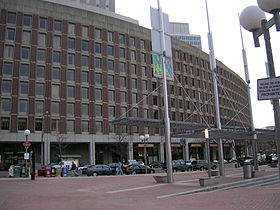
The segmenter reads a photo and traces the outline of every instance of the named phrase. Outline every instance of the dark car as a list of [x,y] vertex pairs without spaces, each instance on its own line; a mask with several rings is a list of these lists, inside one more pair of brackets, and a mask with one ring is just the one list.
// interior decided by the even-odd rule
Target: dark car
[[[199,170],[208,170],[208,161],[204,160],[196,160],[192,161],[192,166],[194,171]],[[218,167],[217,166],[215,163],[211,162],[211,169],[214,170]]]
[[[113,172],[113,174],[116,174],[116,171],[119,166],[123,164],[119,163],[108,163],[110,164],[106,164],[111,168],[112,168]],[[123,168],[123,167],[122,166],[122,168]]]
[[148,165],[152,168],[162,168],[163,163],[159,161],[154,161],[152,162]]
[[[172,166],[173,172],[182,171],[182,172],[185,171],[191,171],[192,169],[192,165],[187,164],[184,160],[173,160],[172,162]],[[167,170],[166,167],[166,163],[164,163],[162,168],[165,170]]]
[[87,168],[86,172],[87,176],[91,176],[104,175],[113,175],[114,173],[113,169],[107,165],[94,165],[92,166],[88,168]]
[[145,173],[147,169],[147,173],[152,174],[150,173],[155,173],[155,170],[146,166],[135,164],[132,165],[126,168],[125,173],[128,174],[145,174]]

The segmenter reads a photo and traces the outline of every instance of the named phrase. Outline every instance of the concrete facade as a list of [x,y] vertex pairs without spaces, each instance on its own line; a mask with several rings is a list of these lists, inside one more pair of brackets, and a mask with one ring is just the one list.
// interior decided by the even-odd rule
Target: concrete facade
[[[65,147],[64,154],[82,155],[82,162],[92,164],[104,162],[117,161],[123,155],[127,159],[143,159],[139,136],[146,133],[150,134],[149,143],[153,144],[153,148],[148,149],[149,161],[164,160],[163,129],[129,126],[112,126],[109,121],[123,117],[137,117],[155,119],[163,119],[163,112],[161,79],[153,77],[151,59],[151,30],[138,26],[137,21],[106,11],[91,11],[46,1],[24,0],[0,0],[1,9],[0,30],[0,48],[1,126],[0,143],[1,162],[8,162],[13,159],[21,160],[24,147],[18,150],[25,139],[23,132],[27,127],[31,132],[28,139],[36,151],[36,156],[40,157],[41,144],[44,144],[44,164],[55,161],[57,150],[53,147],[61,144]],[[212,79],[209,67],[209,55],[196,48],[172,38],[173,64],[176,79],[168,82],[168,89],[171,120],[214,124],[215,120]],[[246,106],[247,100],[246,84],[240,77],[222,63],[217,60],[222,125],[248,126],[249,111]],[[203,151],[199,154],[191,154],[193,142],[203,150],[203,139],[188,139],[187,151],[183,152],[183,148],[179,146],[180,139],[172,138],[173,154],[175,158],[188,159],[192,157],[203,158]],[[235,119],[236,108],[241,110],[242,118]],[[123,150],[118,150],[123,143]],[[27,67],[27,71],[22,67]]]

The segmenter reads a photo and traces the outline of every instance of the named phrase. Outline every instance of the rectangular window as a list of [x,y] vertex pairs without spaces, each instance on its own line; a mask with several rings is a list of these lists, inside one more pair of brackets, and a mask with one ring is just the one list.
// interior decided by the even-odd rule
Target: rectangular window
[[130,37],[129,42],[130,40],[130,46],[135,46],[135,38],[134,37]]
[[31,32],[29,31],[23,31],[22,34],[22,44],[29,45],[31,44]]
[[7,17],[7,24],[16,24],[16,13],[10,12],[8,12]]
[[67,61],[68,65],[75,65],[75,54],[69,53],[68,52],[68,57]]
[[6,112],[10,112],[11,110],[11,100],[10,99],[2,98],[1,103],[1,111]]
[[27,119],[25,118],[19,118],[18,121],[18,130],[25,130],[27,127]]
[[146,77],[147,75],[147,68],[144,66],[142,66],[141,69],[142,76]]
[[145,40],[141,40],[140,43],[140,45],[141,49],[145,49]]
[[58,85],[52,85],[52,98],[57,98],[57,100],[60,96],[60,86]]
[[45,67],[43,66],[36,66],[36,77],[37,79],[41,78],[41,79],[45,78]]
[[10,118],[8,117],[1,117],[1,130],[9,130],[10,128]]
[[36,101],[35,104],[35,113],[40,114],[42,114],[44,110],[44,102],[42,101]]
[[35,119],[35,131],[41,131],[42,130],[42,126],[43,120],[41,119]]
[[108,60],[107,63],[107,67],[109,71],[114,71],[114,61],[112,60]]
[[10,80],[2,80],[2,93],[9,94],[11,94],[12,81]]
[[126,92],[121,92],[121,103],[126,103],[127,101],[127,96]]
[[25,59],[28,60],[29,58],[30,52],[30,48],[26,47],[22,47],[21,50],[21,59]]
[[115,100],[115,92],[113,90],[109,90],[108,93],[108,97],[109,101],[114,102]]
[[95,28],[94,34],[94,38],[97,39],[99,39],[100,41],[101,37],[101,29],[99,29]]
[[108,109],[110,119],[111,118],[115,117],[115,107],[113,106],[109,106]]
[[89,97],[89,89],[85,87],[82,87],[81,92],[82,90],[82,99],[88,99]]
[[123,34],[119,34],[119,44],[125,44],[125,35]]
[[27,113],[27,109],[28,111],[27,106],[27,100],[19,100],[18,105],[18,109],[19,113]]
[[126,86],[126,78],[124,77],[120,77],[120,86],[121,88],[125,88]]
[[88,26],[82,26],[82,37],[88,37],[88,33],[89,29],[88,31]]
[[8,75],[12,75],[13,72],[12,63],[6,62],[4,62],[3,69],[3,74]]
[[96,105],[95,108],[95,115],[101,117],[102,117],[102,105]]
[[96,132],[98,133],[102,133],[103,131],[103,122],[101,122],[97,121],[96,124]]
[[45,58],[46,58],[45,54],[45,50],[41,49],[37,49],[37,61],[45,62]]
[[68,26],[68,34],[71,35],[75,35],[75,24],[71,23],[69,23]]
[[19,85],[19,93],[22,94],[27,95],[28,93],[28,82],[20,82]]
[[75,87],[71,86],[67,86],[67,98],[74,98],[75,96]]
[[132,93],[132,104],[137,104],[137,94],[136,93]]
[[75,104],[73,103],[67,103],[67,115],[71,115],[69,116],[74,115],[75,111]]
[[95,84],[102,84],[102,74],[100,73],[96,73],[95,76]]
[[130,71],[132,75],[136,75],[137,74],[136,70],[136,66],[137,65],[133,64],[131,66],[131,71]]
[[27,64],[20,64],[19,75],[23,77],[28,77],[29,75],[29,65]]
[[76,50],[75,49],[75,38],[68,38],[68,49]]
[[143,116],[144,118],[148,118],[148,109],[144,109],[143,112]]
[[102,100],[102,89],[95,89],[95,100]]
[[142,90],[148,91],[147,90],[147,81],[146,80],[142,80]]
[[60,63],[61,58],[60,57],[60,52],[56,51],[53,51],[53,62],[56,63]]
[[114,76],[112,75],[108,75],[108,85],[110,86],[114,86]]
[[60,80],[60,69],[58,68],[52,68],[52,79],[55,79]]
[[144,62],[145,64],[146,60],[146,54],[145,53],[141,53],[141,62]]
[[110,56],[114,56],[114,47],[112,46],[107,46],[107,55]]
[[81,107],[81,115],[84,116],[88,116],[89,114],[89,105],[87,104],[82,104]]
[[59,49],[61,48],[61,36],[54,35],[53,38],[53,47]]
[[44,84],[42,83],[37,83],[36,82],[35,91],[36,96],[40,96],[43,97],[44,95]]
[[40,33],[38,35],[38,46],[41,47],[46,47],[46,34]]
[[61,21],[57,20],[55,20],[54,23],[54,31],[61,32],[62,26],[62,25]]
[[75,121],[73,120],[67,120],[67,132],[74,132]]
[[75,81],[75,70],[73,69],[68,69],[67,72],[67,81]]
[[58,126],[59,120],[55,119],[52,119],[51,124],[51,130],[54,131],[58,131]]
[[82,132],[89,132],[89,121],[82,121]]
[[47,19],[42,17],[40,17],[39,22],[39,28],[42,29],[46,29],[47,27]]
[[82,71],[81,79],[81,83],[82,82],[88,83],[89,80],[88,79],[89,72],[85,71]]
[[11,58],[12,60],[14,53],[14,46],[10,45],[5,45],[4,54],[4,58]]
[[113,32],[107,32],[107,41],[109,42],[113,42]]
[[85,40],[83,40],[82,43],[82,51],[88,52],[89,50],[89,42]]
[[127,115],[127,108],[125,107],[121,107],[121,115],[122,117],[126,117]]
[[131,88],[133,89],[137,89],[137,79],[131,79]]
[[82,57],[81,55],[81,66],[84,67],[88,67],[89,63],[89,56],[87,56],[83,55]]
[[121,62],[120,61],[119,67],[119,71],[122,72],[126,72],[125,65],[125,63]]
[[95,53],[101,54],[101,44],[99,43],[95,43]]
[[131,51],[131,59],[132,61],[136,61],[136,51]]
[[54,115],[59,115],[59,103],[57,102],[52,102],[51,105],[51,114]]
[[25,26],[29,26],[30,28],[31,24],[32,16],[28,15],[24,15],[23,21],[23,25]]
[[101,58],[95,58],[95,68],[101,68]]
[[119,51],[120,55],[120,58],[125,58],[125,48],[120,48],[120,53]]
[[15,39],[15,29],[9,28],[7,28],[6,31],[6,40],[14,41]]

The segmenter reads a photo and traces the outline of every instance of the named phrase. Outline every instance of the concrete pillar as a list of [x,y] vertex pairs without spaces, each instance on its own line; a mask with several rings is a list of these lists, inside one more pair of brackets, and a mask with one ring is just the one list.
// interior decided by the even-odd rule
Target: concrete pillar
[[207,146],[206,142],[204,143],[203,141],[203,150],[204,158],[202,159],[207,160]]
[[95,142],[92,134],[92,139],[90,140],[89,147],[89,155],[90,163],[91,165],[95,165],[96,163],[95,152],[96,154],[95,146]]
[[185,152],[185,157],[186,161],[189,161],[190,159],[189,149],[189,145],[186,139]]
[[235,146],[235,142],[233,139],[231,146],[231,158],[236,159],[236,155]]
[[44,138],[44,165],[50,164],[50,145],[49,134],[47,134],[49,133],[45,134],[46,138]]
[[165,162],[164,149],[164,142],[162,141],[160,142],[160,146],[159,155],[160,155],[159,159],[161,162]]
[[128,160],[133,160],[133,142],[131,138],[130,139],[128,143]]

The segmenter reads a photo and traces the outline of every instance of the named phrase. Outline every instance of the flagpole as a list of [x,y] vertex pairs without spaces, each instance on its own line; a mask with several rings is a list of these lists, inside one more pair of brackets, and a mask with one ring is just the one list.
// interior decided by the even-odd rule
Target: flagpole
[[[221,130],[220,113],[219,106],[218,87],[217,83],[216,66],[216,61],[214,53],[214,49],[212,35],[210,27],[209,17],[208,10],[207,0],[205,0],[207,16],[208,28],[208,36],[209,54],[210,64],[210,68],[212,72],[213,78],[214,95],[215,101],[215,107],[216,125],[217,129]],[[219,161],[219,168],[220,176],[224,176],[224,162],[223,147],[222,140],[221,137],[218,141]]]
[[166,48],[164,31],[164,27],[163,14],[162,9],[160,5],[160,0],[158,0],[159,19],[160,27],[161,38],[162,56],[163,77],[163,87],[164,107],[164,114],[165,134],[165,139],[166,159],[167,178],[167,182],[170,183],[174,182],[173,176],[172,163],[171,147],[170,130],[170,122],[168,110],[168,102],[167,89],[166,70],[166,65],[165,67],[166,59]]

